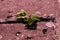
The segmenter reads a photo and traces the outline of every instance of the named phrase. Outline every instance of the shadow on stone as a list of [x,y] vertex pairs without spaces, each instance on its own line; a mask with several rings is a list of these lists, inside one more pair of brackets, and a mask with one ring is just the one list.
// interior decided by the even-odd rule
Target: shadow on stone
[[27,24],[25,27],[27,27],[24,29],[32,30],[36,30],[37,28],[37,23],[35,21],[31,26]]
[[[26,20],[25,22],[26,18],[18,18],[17,20],[11,21],[13,20],[9,21],[9,20],[5,22],[0,22],[0,24],[8,24],[6,23],[10,24],[14,23],[12,24],[16,23],[20,23],[27,24]],[[55,18],[47,18],[49,17],[45,18],[42,17],[38,18],[42,21],[35,21],[33,25],[32,25],[28,28],[32,27],[33,28],[36,28],[32,26],[34,25],[35,27],[36,25],[35,26],[36,22],[47,22],[51,21],[54,22],[55,20]],[[13,16],[7,16],[8,20],[9,19]],[[28,24],[27,26],[29,26]]]
[[22,19],[24,18],[21,18],[16,20],[18,21],[16,22],[26,24],[27,22],[23,19],[27,19],[26,18]]
[[49,29],[44,29],[42,30],[43,34],[47,34],[46,33],[48,30]]
[[18,19],[14,21],[12,21],[0,22],[0,24],[10,24],[21,23],[25,24],[27,23],[23,20],[25,19]]
[[5,0],[0,0],[3,1]]
[[29,37],[25,38],[25,40],[28,40],[34,38],[32,37]]
[[12,13],[14,11],[8,11],[8,13]]
[[51,21],[54,22],[55,18],[47,18],[49,17],[46,18],[40,17],[41,23],[42,21],[47,22]]

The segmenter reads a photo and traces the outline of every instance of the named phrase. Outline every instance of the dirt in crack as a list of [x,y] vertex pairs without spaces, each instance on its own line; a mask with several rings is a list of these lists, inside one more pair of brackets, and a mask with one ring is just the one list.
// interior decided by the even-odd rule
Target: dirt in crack
[[48,30],[49,29],[44,29],[42,30],[43,34],[47,34],[46,33]]

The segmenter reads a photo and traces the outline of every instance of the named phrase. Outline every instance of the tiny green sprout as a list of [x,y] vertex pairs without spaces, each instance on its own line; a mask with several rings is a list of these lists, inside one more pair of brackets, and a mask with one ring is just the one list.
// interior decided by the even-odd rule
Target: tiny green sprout
[[28,25],[32,26],[31,25],[36,21],[34,20],[40,21],[39,16],[33,14],[30,18],[27,19]]
[[17,13],[18,17],[16,18],[25,18],[26,14],[26,11],[21,11]]
[[31,26],[35,20],[31,18],[29,18],[27,19],[28,25],[30,25]]
[[39,16],[35,14],[32,14],[32,17],[34,20],[41,21]]
[[[30,27],[36,20],[39,21],[40,21],[40,17],[38,15],[32,14],[32,16],[30,17],[26,16],[26,11],[22,11],[17,13],[18,15],[17,19],[18,18],[23,18],[25,22],[26,21],[27,22]],[[27,19],[24,19],[25,18]]]

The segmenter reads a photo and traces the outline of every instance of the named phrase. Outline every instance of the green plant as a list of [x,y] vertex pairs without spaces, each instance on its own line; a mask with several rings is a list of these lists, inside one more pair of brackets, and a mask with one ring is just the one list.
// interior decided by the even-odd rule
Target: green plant
[[21,11],[17,13],[18,17],[16,18],[25,18],[26,14],[26,12],[25,11]]
[[35,20],[31,18],[28,18],[27,21],[28,25],[32,25]]
[[[40,21],[39,17],[40,19],[40,17],[34,14],[33,13],[31,17],[26,17],[26,11],[21,11],[17,13],[18,15],[17,19],[18,17],[18,19],[23,18],[23,20],[27,22],[27,24],[31,26],[35,21]],[[26,19],[25,20],[25,18],[26,18]]]
[[38,21],[41,21],[39,16],[35,14],[32,14],[31,18]]
[[30,27],[35,21],[35,20],[40,21],[39,16],[33,14],[31,17],[27,18],[27,22]]

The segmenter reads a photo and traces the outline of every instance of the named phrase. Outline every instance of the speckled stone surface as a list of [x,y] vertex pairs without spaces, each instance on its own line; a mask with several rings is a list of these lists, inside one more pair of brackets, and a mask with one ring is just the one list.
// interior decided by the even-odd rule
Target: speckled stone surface
[[[58,3],[58,0],[0,0],[0,19],[6,19],[6,18],[8,15],[12,15],[15,14],[20,11],[22,9],[28,12],[30,16],[32,13],[34,13],[40,16],[43,16],[44,15],[54,14],[56,16],[56,21],[58,22],[53,24],[56,24],[55,26],[57,27],[54,30],[53,27],[48,27],[46,26],[46,22],[39,22],[37,23],[37,30],[27,30],[27,29],[25,29],[25,26],[26,24],[22,24],[22,23],[15,23],[15,24],[0,24],[0,40],[27,40],[26,38],[28,37],[32,37],[31,39],[28,39],[28,40],[57,40],[58,38],[55,36],[56,35],[56,33],[59,34],[59,30],[60,30],[59,25],[60,23],[59,22],[60,22],[59,18],[60,14],[59,14],[60,12],[59,12],[59,3]],[[43,34],[43,32],[42,31],[43,29],[47,29],[47,31],[46,34]],[[21,32],[22,33],[16,36],[16,32]],[[56,25],[57,25],[57,26]]]

